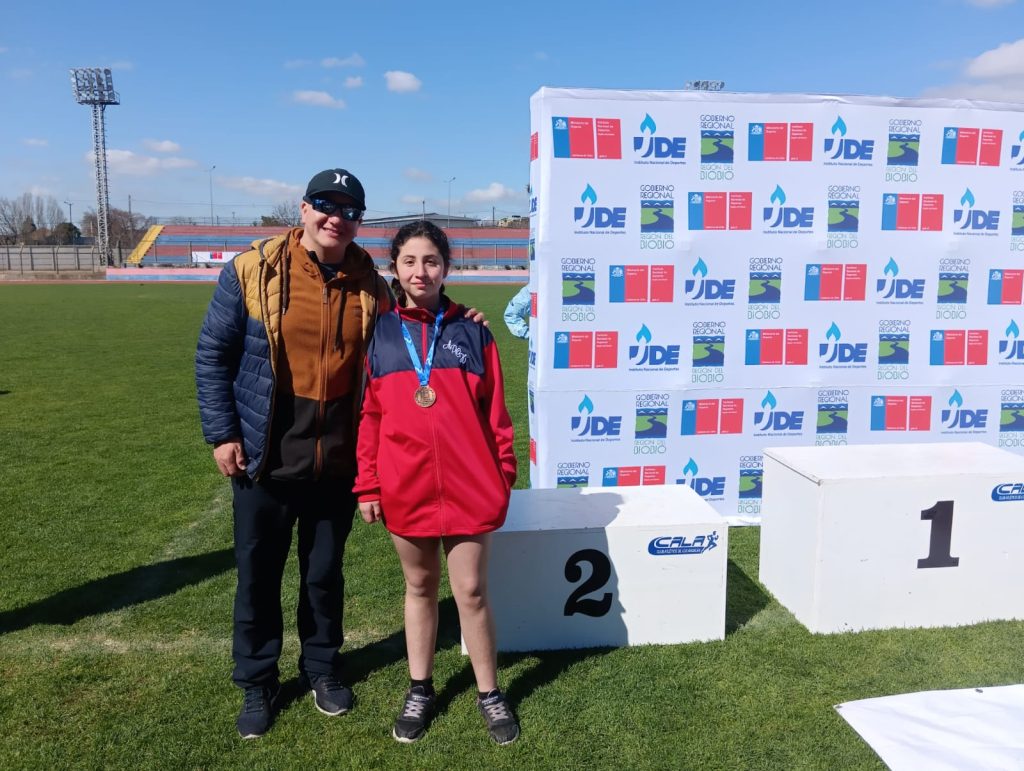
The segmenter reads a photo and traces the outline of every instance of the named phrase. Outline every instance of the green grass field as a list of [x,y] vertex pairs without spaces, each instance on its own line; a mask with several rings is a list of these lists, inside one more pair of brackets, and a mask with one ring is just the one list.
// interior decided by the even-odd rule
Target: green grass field
[[[233,581],[229,485],[217,474],[199,430],[191,367],[196,336],[212,286],[148,285],[0,285],[0,768],[639,768],[820,769],[882,768],[875,755],[831,708],[840,701],[902,692],[1024,682],[1024,623],[992,623],[963,628],[812,636],[757,583],[758,528],[731,530],[726,638],[722,642],[500,656],[500,678],[521,716],[523,737],[509,748],[490,744],[475,708],[471,671],[459,649],[457,619],[450,596],[444,596],[435,680],[440,692],[440,712],[424,742],[399,746],[389,735],[405,686],[401,571],[383,529],[357,522],[346,554],[346,669],[358,699],[353,713],[325,719],[296,688],[294,624],[286,621],[285,705],[272,731],[261,740],[242,742],[233,729],[241,694],[230,682],[230,627]],[[451,294],[488,312],[502,354],[524,485],[526,481],[526,346],[505,331],[500,313],[515,287],[454,287]],[[286,578],[285,606],[295,607],[295,561]],[[686,613],[686,596],[665,600],[665,613]]]

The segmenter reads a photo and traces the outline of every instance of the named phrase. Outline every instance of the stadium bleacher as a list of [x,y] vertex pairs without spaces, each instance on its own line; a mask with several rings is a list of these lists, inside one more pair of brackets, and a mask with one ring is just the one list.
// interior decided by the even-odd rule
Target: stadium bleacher
[[[275,236],[283,231],[281,227],[167,225],[151,230],[129,260],[127,264],[142,267],[193,267],[196,263],[193,252],[240,252],[246,250],[254,241]],[[524,269],[528,267],[529,229],[493,228],[446,228],[452,249],[453,265],[457,269],[499,269],[511,267]],[[369,252],[378,266],[385,267],[389,261],[388,248],[397,228],[363,227],[356,241]]]

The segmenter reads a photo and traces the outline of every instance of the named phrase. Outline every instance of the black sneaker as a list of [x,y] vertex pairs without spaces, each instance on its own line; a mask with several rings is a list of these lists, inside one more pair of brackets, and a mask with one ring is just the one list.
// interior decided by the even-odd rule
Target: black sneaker
[[322,713],[329,716],[335,716],[345,714],[352,709],[354,698],[351,688],[341,684],[333,674],[325,673],[307,673],[307,678],[316,708]]
[[490,737],[499,745],[504,745],[512,743],[518,738],[520,731],[518,722],[511,708],[508,704],[503,694],[498,690],[493,690],[484,698],[477,698],[477,706],[486,721]]
[[242,709],[236,721],[237,729],[242,739],[249,739],[261,737],[266,733],[273,721],[275,703],[280,693],[280,684],[276,680],[267,686],[253,686],[245,689]]
[[436,702],[436,695],[432,693],[428,695],[422,686],[415,686],[407,692],[402,710],[395,722],[393,730],[393,738],[402,743],[411,743],[421,739],[432,716]]

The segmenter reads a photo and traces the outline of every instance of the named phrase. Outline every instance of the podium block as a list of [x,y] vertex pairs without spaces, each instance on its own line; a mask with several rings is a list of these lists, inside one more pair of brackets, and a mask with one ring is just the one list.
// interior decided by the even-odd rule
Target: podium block
[[760,580],[811,632],[822,633],[904,627],[959,626],[988,620],[1024,618],[1024,477],[1024,458],[987,444],[963,443],[765,448],[760,555]]
[[489,565],[489,591],[496,621],[498,650],[506,651],[538,650],[714,640],[724,638],[726,569],[728,546],[728,523],[688,486],[644,486],[616,488],[574,488],[513,491],[507,523],[494,534]]

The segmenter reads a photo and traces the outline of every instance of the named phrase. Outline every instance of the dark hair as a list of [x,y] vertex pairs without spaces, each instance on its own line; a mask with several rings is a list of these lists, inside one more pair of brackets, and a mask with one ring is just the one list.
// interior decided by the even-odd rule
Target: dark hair
[[[405,293],[397,278],[397,259],[402,247],[410,239],[416,237],[425,237],[435,246],[442,258],[445,269],[449,270],[451,261],[450,245],[446,234],[441,228],[426,219],[406,224],[399,229],[392,240],[390,248],[390,269],[393,275],[391,286],[399,304],[404,306],[406,300]],[[442,284],[441,291],[445,289]]]

